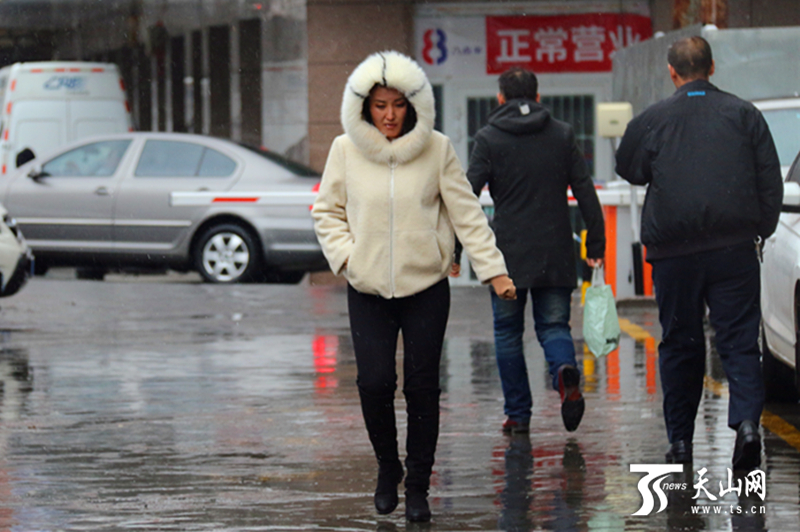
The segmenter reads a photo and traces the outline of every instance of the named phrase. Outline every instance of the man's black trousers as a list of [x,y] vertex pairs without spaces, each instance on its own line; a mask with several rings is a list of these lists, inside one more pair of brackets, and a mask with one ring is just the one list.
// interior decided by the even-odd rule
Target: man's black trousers
[[402,330],[404,351],[403,370],[403,389],[408,417],[406,448],[406,489],[428,490],[438,437],[439,423],[439,368],[450,303],[449,281],[445,279],[425,290],[410,297],[389,299],[363,294],[348,286],[348,304],[351,329],[357,366],[357,381],[365,424],[379,464],[389,464],[398,460],[394,398],[397,385],[396,358],[398,334]]
[[758,338],[761,319],[759,265],[754,243],[653,261],[653,279],[663,333],[658,352],[663,396],[663,409],[670,444],[681,440],[692,441],[695,419],[702,395],[706,362],[706,346],[703,323],[707,306],[709,321],[715,332],[715,342],[729,385],[728,425],[735,430],[741,422],[748,419],[759,423],[764,401],[764,392]]

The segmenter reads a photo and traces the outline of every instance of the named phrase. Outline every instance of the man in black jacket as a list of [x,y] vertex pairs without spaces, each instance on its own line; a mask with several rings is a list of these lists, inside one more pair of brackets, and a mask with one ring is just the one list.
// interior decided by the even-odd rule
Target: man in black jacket
[[783,192],[779,162],[769,129],[760,112],[751,104],[723,92],[708,81],[715,68],[709,44],[700,37],[691,37],[674,43],[668,53],[669,73],[678,91],[670,97],[648,108],[629,124],[616,155],[617,173],[634,185],[649,185],[642,214],[642,240],[653,268],[653,277],[663,334],[659,352],[664,414],[670,445],[666,458],[670,463],[691,463],[695,419],[703,389],[705,362],[705,340],[703,322],[707,306],[730,391],[728,425],[737,432],[732,465],[737,469],[751,469],[759,466],[761,445],[758,429],[764,398],[758,339],[760,317],[759,244],[776,230]]
[[575,246],[569,212],[567,189],[571,188],[587,227],[587,255],[590,266],[602,266],[605,249],[605,236],[603,214],[588,168],[569,124],[554,119],[539,102],[538,83],[533,72],[514,67],[500,76],[498,100],[501,105],[490,114],[487,125],[477,132],[468,170],[468,178],[477,196],[488,183],[495,209],[492,225],[509,271],[517,287],[517,300],[502,300],[492,292],[496,356],[505,400],[504,433],[527,432],[531,415],[532,400],[523,350],[524,314],[528,291],[531,295],[536,333],[548,363],[553,385],[561,394],[563,423],[568,431],[574,431],[580,423],[584,409],[574,345],[569,326],[571,295],[577,283]]

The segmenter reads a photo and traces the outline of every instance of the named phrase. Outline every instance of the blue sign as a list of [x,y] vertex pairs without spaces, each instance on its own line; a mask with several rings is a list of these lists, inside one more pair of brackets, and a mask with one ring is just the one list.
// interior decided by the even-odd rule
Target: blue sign
[[84,90],[86,86],[86,81],[84,77],[80,76],[53,76],[44,83],[44,89],[47,90],[54,91],[62,89],[73,91]]

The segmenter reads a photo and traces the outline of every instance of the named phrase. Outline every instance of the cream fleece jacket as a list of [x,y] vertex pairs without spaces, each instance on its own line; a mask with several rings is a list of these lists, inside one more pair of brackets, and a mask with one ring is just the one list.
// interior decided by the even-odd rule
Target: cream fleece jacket
[[[333,272],[344,276],[357,291],[389,298],[411,296],[437,283],[448,275],[452,262],[456,234],[462,243],[481,282],[507,273],[503,256],[496,246],[494,235],[465,175],[449,138],[432,130],[434,113],[432,90],[422,70],[410,59],[396,52],[384,52],[368,57],[352,74],[348,82],[342,107],[342,118],[345,134],[336,138],[331,147],[312,214],[318,239]],[[401,90],[417,112],[418,122],[412,131],[391,142],[360,116],[363,100],[376,83]]]

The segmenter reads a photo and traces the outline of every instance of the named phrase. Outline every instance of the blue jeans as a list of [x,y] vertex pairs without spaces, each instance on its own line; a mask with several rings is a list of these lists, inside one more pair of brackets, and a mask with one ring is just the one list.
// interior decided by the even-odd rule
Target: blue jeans
[[553,388],[557,390],[557,378],[558,370],[564,363],[577,367],[574,346],[569,324],[572,287],[544,287],[546,288],[517,289],[517,300],[502,300],[495,293],[491,292],[494,321],[495,351],[505,401],[504,412],[511,419],[518,422],[527,423],[531,416],[532,399],[523,349],[524,313],[529,291],[531,296],[535,331],[549,366]]

